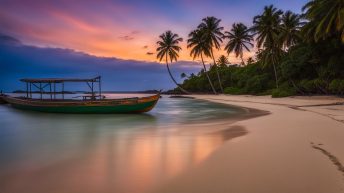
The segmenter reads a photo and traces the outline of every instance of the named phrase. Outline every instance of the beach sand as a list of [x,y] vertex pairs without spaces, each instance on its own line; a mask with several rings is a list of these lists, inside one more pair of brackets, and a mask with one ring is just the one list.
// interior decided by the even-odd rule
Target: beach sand
[[344,99],[335,97],[291,97],[274,99],[268,96],[259,96],[195,95],[194,98],[268,111],[270,114],[229,124],[229,128],[242,128],[246,130],[247,134],[233,139],[226,142],[203,161],[195,167],[184,172],[178,176],[157,188],[153,192],[174,193],[225,193],[230,192],[239,193],[331,193],[344,192]]

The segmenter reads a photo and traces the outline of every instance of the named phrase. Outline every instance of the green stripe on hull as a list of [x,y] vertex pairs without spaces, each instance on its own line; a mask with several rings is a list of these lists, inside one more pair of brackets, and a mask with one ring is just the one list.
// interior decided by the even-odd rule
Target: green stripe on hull
[[35,111],[43,112],[56,113],[67,113],[88,114],[98,114],[119,113],[130,113],[145,112],[150,110],[154,106],[157,101],[152,101],[148,102],[128,105],[104,106],[59,106],[53,107],[35,106],[16,104],[12,104],[12,106],[19,109]]

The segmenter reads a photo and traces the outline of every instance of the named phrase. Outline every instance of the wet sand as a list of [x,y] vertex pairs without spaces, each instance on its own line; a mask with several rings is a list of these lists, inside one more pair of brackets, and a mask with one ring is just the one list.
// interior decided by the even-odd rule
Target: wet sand
[[152,192],[171,193],[206,193],[210,192],[219,193],[225,192],[246,193],[265,193],[269,192],[288,193],[294,192],[303,193],[337,193],[344,192],[344,113],[343,109],[344,99],[335,97],[294,97],[273,99],[268,96],[228,96],[194,95],[195,98],[221,103],[235,105],[250,108],[254,108],[271,112],[268,115],[233,123],[232,127],[239,127],[246,130],[248,134],[226,142],[212,153],[196,167],[192,168],[157,188]]

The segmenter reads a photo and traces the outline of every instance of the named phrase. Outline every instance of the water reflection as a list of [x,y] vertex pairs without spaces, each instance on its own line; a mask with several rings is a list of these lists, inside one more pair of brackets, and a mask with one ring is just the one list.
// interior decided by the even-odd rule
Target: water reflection
[[[3,126],[0,130],[0,192],[5,193],[9,192],[14,193],[30,192],[34,193],[61,192],[85,193],[90,192],[144,192],[194,166],[204,159],[227,139],[245,134],[245,130],[240,128],[219,132],[190,132],[186,134],[177,131],[189,129],[184,123],[188,121],[193,121],[209,116],[201,113],[214,109],[219,111],[230,112],[227,116],[243,111],[236,109],[230,109],[210,103],[180,99],[163,99],[159,104],[156,110],[150,114],[130,115],[70,115],[37,113],[21,111],[2,106],[0,108],[0,122]],[[200,123],[196,126],[200,128],[210,126]],[[210,121],[212,114],[209,119],[203,119]],[[184,114],[179,112],[188,112]]]

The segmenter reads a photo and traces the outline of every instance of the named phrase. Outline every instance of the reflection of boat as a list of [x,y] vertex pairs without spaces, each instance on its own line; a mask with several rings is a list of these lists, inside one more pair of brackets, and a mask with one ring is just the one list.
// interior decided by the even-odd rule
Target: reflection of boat
[[[101,93],[101,76],[91,79],[21,79],[21,81],[26,83],[26,97],[14,97],[6,95],[2,96],[1,98],[16,108],[20,109],[44,112],[61,113],[140,113],[150,111],[155,105],[159,99],[160,93],[152,96],[116,99],[106,99]],[[82,100],[64,99],[64,82],[86,82],[91,90],[91,95],[82,96]],[[32,99],[32,85],[40,90],[40,99]],[[62,84],[62,92],[56,92],[56,84],[60,83]],[[99,92],[95,92],[94,87],[94,83],[98,83]],[[51,99],[44,99],[42,94],[49,94]],[[62,94],[62,99],[55,99],[58,94]],[[48,85],[50,89],[50,92],[43,91]],[[54,90],[52,93],[52,87],[53,86]]]

